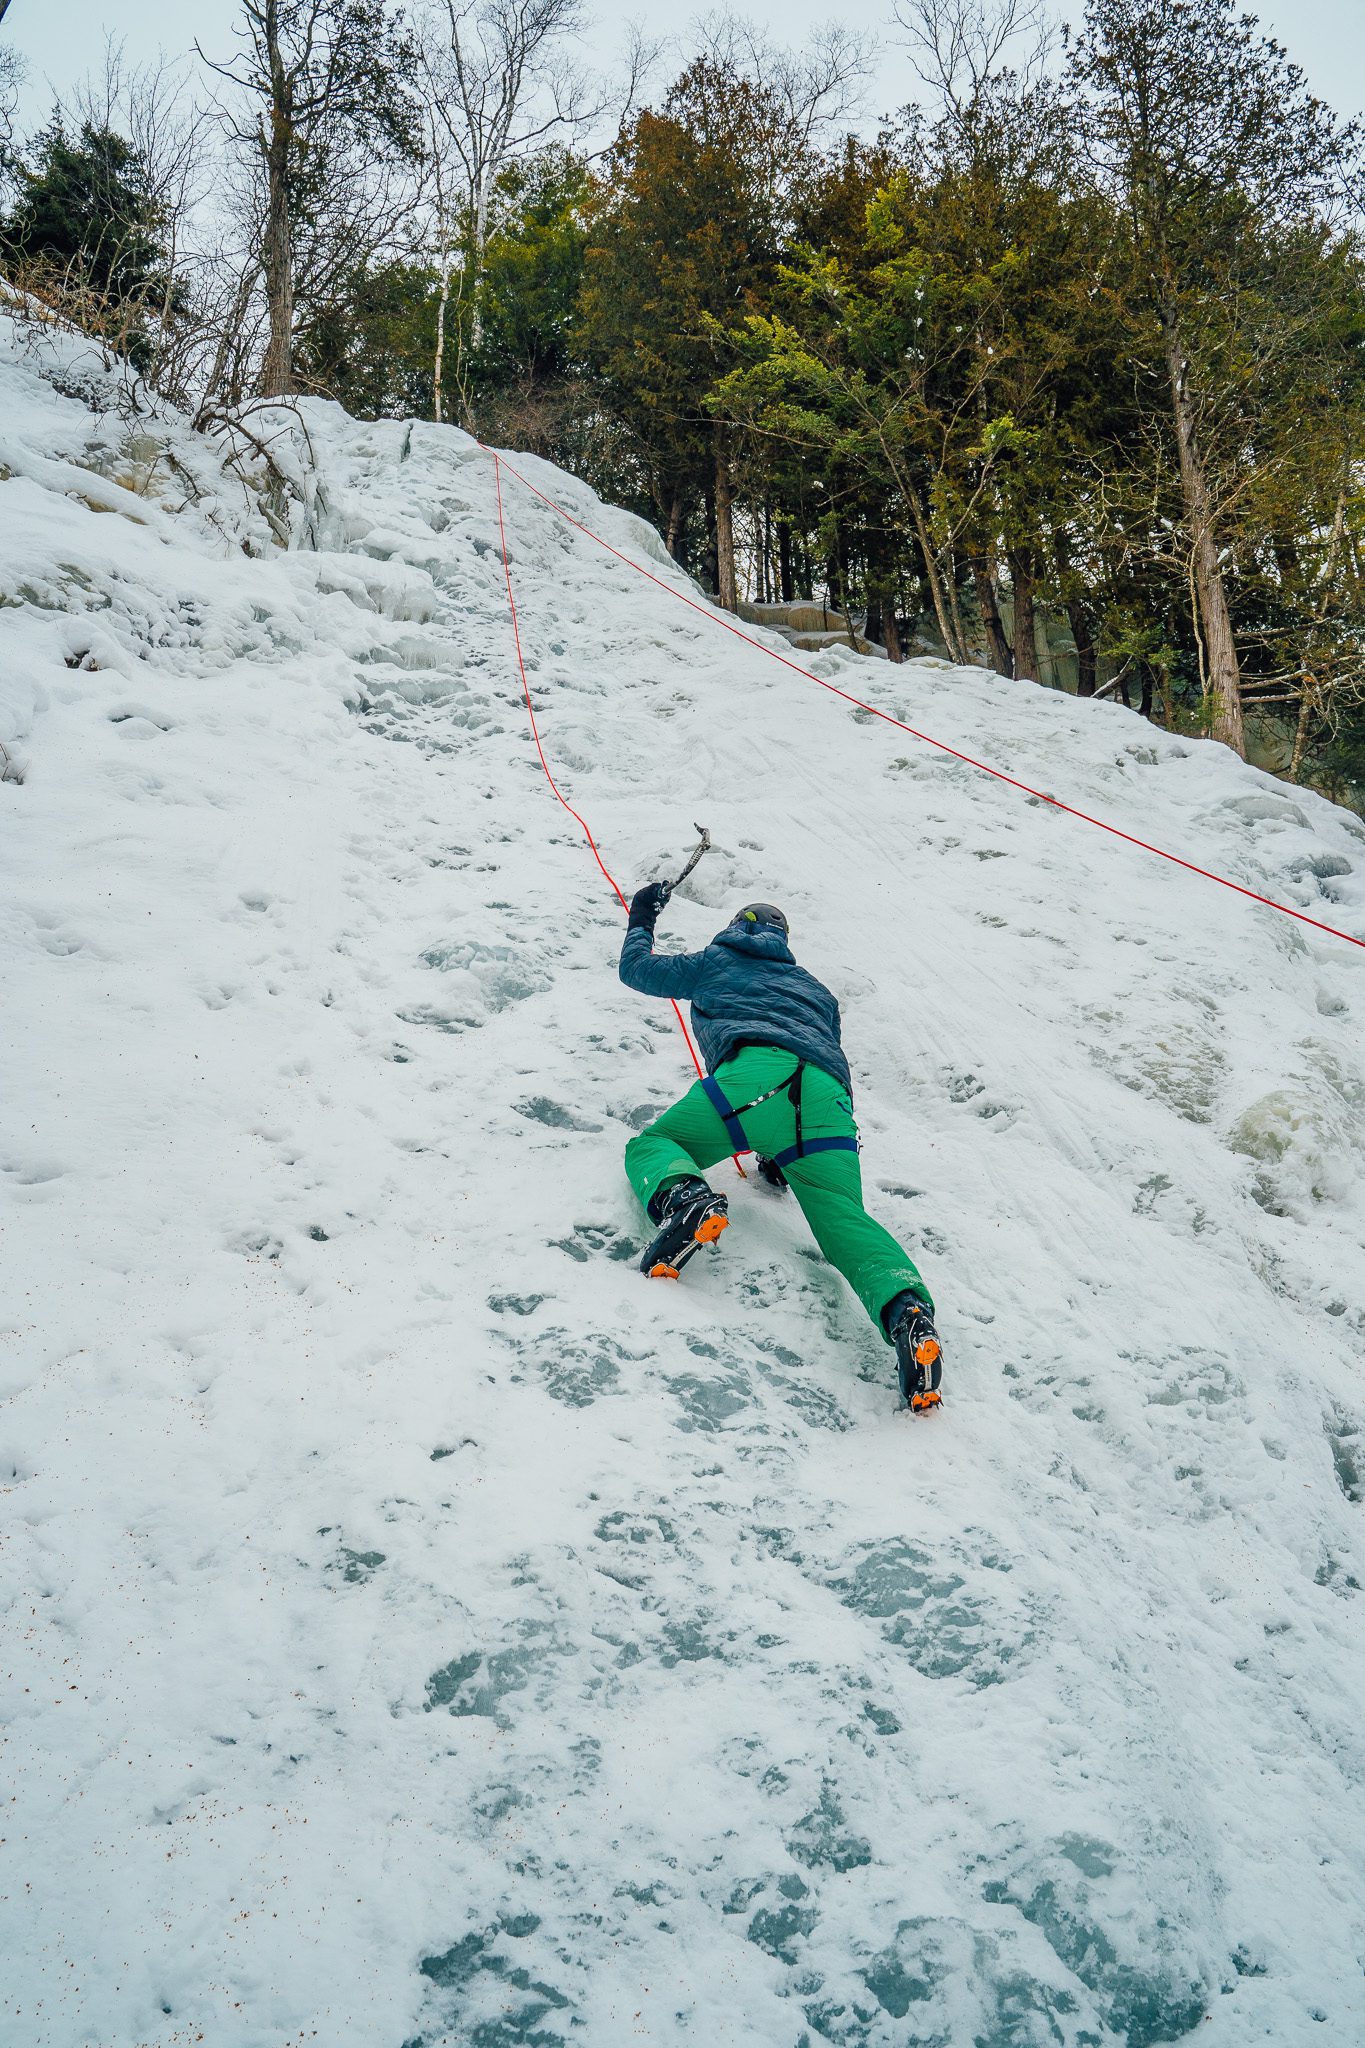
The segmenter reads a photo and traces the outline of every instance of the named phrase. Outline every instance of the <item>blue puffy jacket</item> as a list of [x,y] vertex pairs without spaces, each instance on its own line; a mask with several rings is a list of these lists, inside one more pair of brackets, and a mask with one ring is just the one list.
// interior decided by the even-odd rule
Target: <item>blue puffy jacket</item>
[[626,985],[647,995],[691,1001],[692,1026],[707,1067],[712,1073],[746,1043],[780,1047],[832,1075],[851,1093],[851,1078],[841,1042],[839,1005],[829,990],[796,962],[782,933],[771,925],[748,930],[729,925],[701,952],[677,955],[655,954],[650,930],[639,926],[628,930],[619,962],[620,977]]

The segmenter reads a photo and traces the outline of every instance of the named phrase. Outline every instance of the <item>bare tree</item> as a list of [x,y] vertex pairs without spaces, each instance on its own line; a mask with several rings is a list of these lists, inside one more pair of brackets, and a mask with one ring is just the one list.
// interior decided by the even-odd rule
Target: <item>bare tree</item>
[[814,28],[805,48],[795,52],[772,43],[751,20],[725,12],[711,12],[696,23],[696,54],[762,88],[777,111],[781,132],[773,139],[788,166],[812,143],[844,129],[861,111],[875,47],[874,37],[832,22]]
[[940,98],[944,110],[959,127],[1007,69],[1025,91],[1035,86],[1041,78],[1055,44],[1055,33],[1042,0],[894,0],[894,17],[903,30],[918,75]]
[[208,254],[200,281],[198,326],[203,339],[210,344],[202,363],[198,389],[199,409],[240,406],[254,380],[253,369],[259,358],[264,310],[260,288],[259,235],[249,233],[238,242],[220,238]]
[[[588,82],[580,67],[562,59],[563,42],[585,25],[581,0],[443,0],[442,19],[446,47],[428,69],[435,92],[435,108],[461,172],[468,211],[469,262],[475,284],[481,270],[494,184],[506,164],[544,145],[551,137],[590,118]],[[477,300],[473,313],[475,341],[478,337]]]
[[433,359],[433,418],[438,424],[443,420],[446,335],[452,280],[454,243],[458,229],[458,180],[452,180],[448,127],[440,112],[438,83],[432,74],[430,48],[423,47],[421,61],[426,86],[424,115],[429,198],[439,280],[436,332]]
[[242,0],[242,19],[236,32],[244,47],[230,63],[219,64],[199,53],[208,67],[238,88],[238,99],[221,110],[233,141],[255,159],[265,191],[260,261],[270,328],[259,382],[262,396],[285,395],[294,389],[293,343],[297,282],[296,247],[301,217],[318,207],[319,193],[340,179],[354,189],[358,158],[361,169],[378,158],[412,150],[411,111],[397,85],[405,55],[386,18],[385,0]]
[[[0,171],[3,171],[7,145],[12,141],[14,116],[17,108],[19,92],[25,68],[19,53],[11,48],[2,48],[0,52]],[[9,1],[0,0],[0,20]]]
[[192,324],[179,319],[203,257],[194,232],[195,219],[211,188],[213,173],[206,109],[195,99],[184,67],[160,56],[143,65],[128,65],[121,40],[108,36],[100,69],[85,76],[58,110],[79,127],[119,133],[131,147],[153,205],[165,257],[143,311],[155,330],[155,354],[147,372],[148,380],[170,397],[185,397],[187,364],[197,348]]
[[[613,134],[630,116],[659,47],[631,30],[622,77],[602,81],[566,55],[566,44],[586,27],[582,0],[441,0],[429,8],[421,30],[421,60],[428,128],[428,162],[441,281],[435,363],[435,417],[441,419],[448,310],[458,261],[458,294],[469,303],[469,338],[476,348],[483,331],[479,295],[495,187],[504,170],[556,141],[573,143],[608,123]],[[464,388],[462,358],[456,382]]]

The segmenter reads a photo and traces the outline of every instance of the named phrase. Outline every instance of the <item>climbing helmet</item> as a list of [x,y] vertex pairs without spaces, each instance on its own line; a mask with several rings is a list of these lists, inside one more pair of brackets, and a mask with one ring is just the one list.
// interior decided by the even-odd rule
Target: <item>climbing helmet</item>
[[781,909],[771,904],[759,902],[746,905],[735,914],[731,924],[746,930],[761,926],[774,926],[785,936],[789,933],[788,920]]

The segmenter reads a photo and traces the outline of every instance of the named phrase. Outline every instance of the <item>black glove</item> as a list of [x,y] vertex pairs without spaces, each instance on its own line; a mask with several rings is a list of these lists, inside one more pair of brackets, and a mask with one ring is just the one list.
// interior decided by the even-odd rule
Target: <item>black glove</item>
[[636,892],[630,903],[628,929],[643,928],[652,933],[659,915],[671,896],[673,886],[665,880],[644,886]]

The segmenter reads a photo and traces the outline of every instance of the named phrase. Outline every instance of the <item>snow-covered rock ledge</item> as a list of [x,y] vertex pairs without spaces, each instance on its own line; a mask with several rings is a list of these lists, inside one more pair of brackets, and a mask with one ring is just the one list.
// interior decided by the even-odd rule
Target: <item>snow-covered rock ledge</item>
[[[734,1182],[726,1253],[672,1294],[639,1281],[620,1144],[688,1079],[672,1021],[616,984],[619,909],[538,774],[512,665],[489,461],[463,435],[306,406],[289,450],[311,546],[282,550],[242,481],[182,422],[121,418],[100,365],[68,339],[6,338],[0,370],[0,738],[27,770],[0,786],[6,1034],[0,1150],[0,1473],[4,1528],[2,2039],[31,2048],[633,2044],[998,2048],[1347,2043],[1365,2035],[1363,1644],[1365,991],[1361,955],[1047,811],[849,711],[653,589],[509,485],[511,564],[547,747],[624,880],[656,873],[703,818],[719,846],[668,913],[669,940],[696,944],[745,896],[783,901],[799,953],[843,998],[874,1202],[921,1257],[940,1304],[952,1398],[934,1424],[896,1420],[887,1358],[780,1202]],[[939,665],[856,664],[872,700],[970,753],[1348,929],[1365,933],[1365,832],[1349,815],[1125,713]],[[536,478],[627,548],[643,531],[543,465]]]

